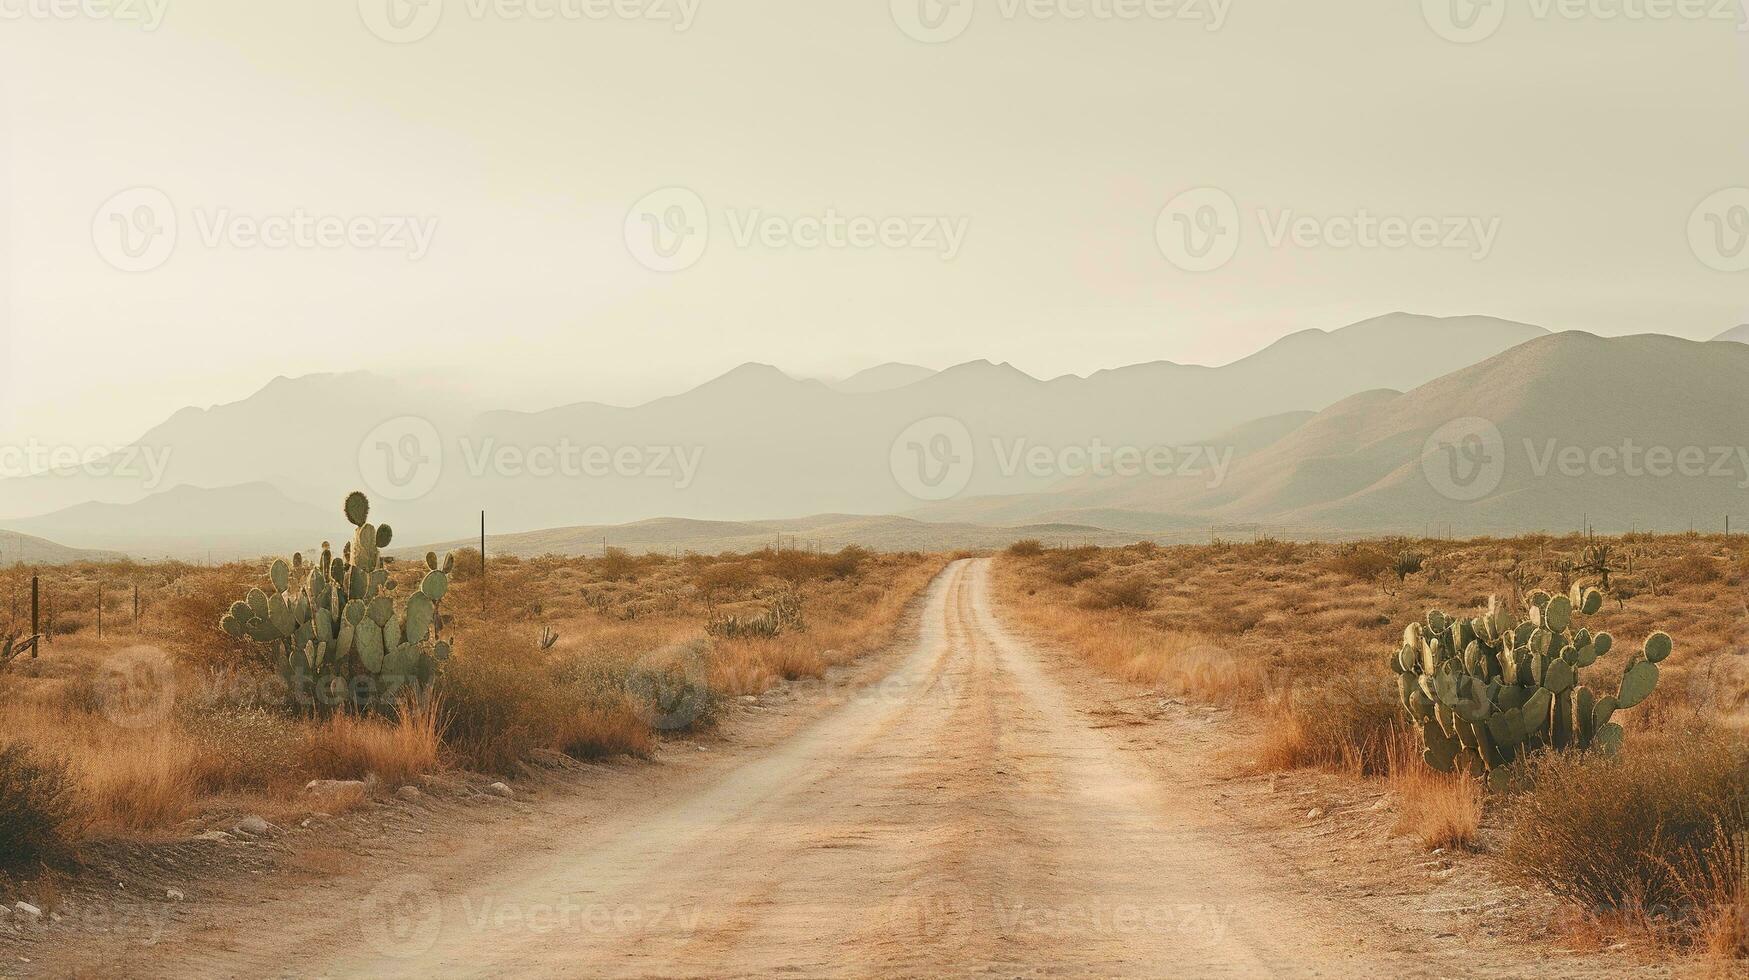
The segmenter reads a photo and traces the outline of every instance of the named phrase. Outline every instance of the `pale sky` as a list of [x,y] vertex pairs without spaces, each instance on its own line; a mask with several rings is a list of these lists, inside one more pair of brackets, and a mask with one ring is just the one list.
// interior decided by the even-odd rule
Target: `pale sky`
[[[968,24],[930,0],[615,0],[643,17],[563,15],[615,9],[609,0],[430,0],[389,21],[386,0],[121,0],[117,18],[80,16],[74,0],[0,0],[0,17],[6,384],[0,440],[96,443],[127,441],[180,407],[241,399],[275,376],[360,368],[467,384],[487,404],[532,408],[589,399],[627,404],[682,389],[748,360],[828,376],[895,359],[937,367],[985,357],[1046,377],[1157,359],[1225,364],[1299,328],[1336,326],[1398,309],[1440,315],[1479,313],[1607,334],[1656,331],[1706,339],[1749,319],[1749,273],[1733,270],[1745,212],[1719,190],[1749,185],[1749,44],[1736,3],[1705,5],[1728,19],[1567,18],[1515,0],[1491,37],[1461,44],[1434,30],[1443,0],[1221,0],[1180,5],[1134,0],[977,0]],[[1155,231],[1163,208],[1186,190],[1218,187],[1238,208],[1238,251],[1220,268],[1196,273],[1173,264]],[[703,255],[680,272],[647,269],[626,243],[646,194],[677,186],[697,195],[711,230]],[[1459,227],[1471,247],[1333,248],[1345,225],[1272,244],[1278,222],[1366,213]],[[749,216],[827,216],[902,220],[904,247],[818,248],[736,237]],[[161,200],[178,225],[167,257],[119,252],[118,215],[148,217]],[[329,220],[337,240],[262,247],[252,229],[300,214]],[[1690,219],[1726,237],[1710,266],[1690,241]],[[940,14],[952,39],[925,44],[917,11]],[[427,37],[394,45],[371,31],[423,33],[432,10],[442,15]],[[1711,227],[1696,207],[1722,200]],[[806,222],[782,232],[812,242]]]

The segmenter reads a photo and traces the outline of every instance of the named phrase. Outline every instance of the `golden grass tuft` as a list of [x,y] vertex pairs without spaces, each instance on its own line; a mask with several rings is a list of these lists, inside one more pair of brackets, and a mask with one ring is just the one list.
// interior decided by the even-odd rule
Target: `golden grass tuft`
[[394,719],[339,713],[314,726],[305,737],[304,758],[311,772],[322,778],[360,780],[372,775],[391,786],[409,783],[439,768],[442,739],[442,706],[431,702],[403,704]]
[[1400,728],[1389,744],[1389,786],[1396,799],[1397,816],[1396,833],[1414,837],[1429,849],[1472,849],[1476,847],[1483,814],[1484,792],[1478,780],[1465,774],[1440,773],[1427,766],[1421,758],[1421,747],[1414,734]]

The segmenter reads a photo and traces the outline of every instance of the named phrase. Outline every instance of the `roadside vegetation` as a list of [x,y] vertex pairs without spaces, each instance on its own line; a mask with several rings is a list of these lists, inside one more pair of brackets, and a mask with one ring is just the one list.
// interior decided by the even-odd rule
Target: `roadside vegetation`
[[[1311,768],[1378,782],[1392,790],[1399,830],[1429,847],[1491,851],[1505,873],[1548,888],[1570,905],[1586,928],[1735,957],[1749,955],[1749,616],[1744,607],[1749,543],[1742,537],[1637,535],[1608,541],[1538,536],[1464,541],[1396,540],[1319,544],[1266,540],[1198,546],[1046,549],[1022,542],[998,561],[998,586],[1012,615],[1111,676],[1206,704],[1243,707],[1253,739],[1234,755],[1235,768],[1256,774]],[[1425,622],[1430,609],[1481,617],[1492,595],[1523,620],[1530,605],[1594,588],[1602,600],[1585,624],[1618,640],[1594,669],[1612,696],[1623,668],[1645,657],[1641,642],[1658,630],[1674,638],[1675,655],[1663,662],[1654,695],[1615,715],[1608,745],[1531,755],[1511,766],[1510,786],[1428,766],[1423,728],[1406,710],[1395,661],[1408,624]]]
[[[309,813],[311,780],[367,781],[372,793],[389,793],[432,774],[473,772],[495,780],[562,759],[649,758],[665,740],[711,727],[732,698],[759,694],[786,680],[814,677],[891,642],[908,604],[941,566],[941,559],[915,554],[877,554],[852,548],[831,555],[789,550],[720,555],[493,558],[482,578],[478,552],[457,552],[431,626],[442,633],[446,657],[428,685],[410,684],[390,697],[320,707],[293,695],[284,672],[288,643],[230,634],[218,624],[251,589],[275,590],[272,560],[221,565],[103,563],[40,569],[42,641],[35,657],[23,656],[0,672],[0,875],[24,876],[77,862],[81,844],[94,839],[153,839],[252,813],[274,823]],[[28,632],[31,568],[0,570],[0,633]],[[400,628],[431,568],[412,556],[384,565],[384,591],[398,596],[392,623]],[[358,800],[357,792],[319,807],[330,814]],[[103,635],[98,637],[98,585],[102,585]]]

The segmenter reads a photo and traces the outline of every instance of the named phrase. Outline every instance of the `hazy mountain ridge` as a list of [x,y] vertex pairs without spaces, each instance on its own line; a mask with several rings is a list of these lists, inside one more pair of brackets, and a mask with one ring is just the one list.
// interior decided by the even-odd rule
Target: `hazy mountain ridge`
[[[1547,332],[1534,326],[1480,317],[1444,319],[1394,314],[1333,331],[1302,330],[1243,360],[1218,368],[1157,362],[1041,381],[1007,364],[976,361],[917,377],[907,384],[847,394],[819,381],[794,379],[771,365],[747,364],[692,390],[629,408],[581,402],[537,412],[477,411],[441,393],[359,372],[276,380],[248,399],[207,409],[183,410],[148,431],[138,444],[169,453],[163,479],[45,476],[0,482],[0,524],[80,535],[81,521],[122,534],[128,521],[98,510],[67,513],[68,503],[132,504],[177,486],[216,488],[265,482],[294,502],[327,513],[350,488],[368,489],[406,542],[467,536],[485,509],[491,525],[513,531],[591,524],[613,525],[662,516],[731,521],[821,513],[903,513],[920,505],[897,481],[890,459],[897,436],[920,420],[951,419],[969,433],[976,464],[964,497],[1045,491],[1063,478],[1002,465],[1028,447],[1181,446],[1232,428],[1236,444],[1278,438],[1303,415],[1381,383],[1409,387]],[[403,469],[409,422],[430,432],[432,445],[414,446],[430,486],[372,486],[371,463],[390,456]],[[129,540],[181,549],[191,540],[211,540],[212,523],[171,508]],[[272,506],[256,516],[266,537],[306,545],[308,515]],[[211,546],[229,552],[238,544],[218,539]],[[895,381],[891,364],[872,371]]]
[[[1309,529],[1410,531],[1449,524],[1460,534],[1576,529],[1586,518],[1605,530],[1715,528],[1728,513],[1748,519],[1749,445],[1749,348],[1727,348],[1659,335],[1604,339],[1573,331],[1540,339],[1407,392],[1369,391],[1334,404],[1263,449],[1240,456],[1219,488],[1175,479],[1108,479],[1044,494],[966,501],[917,513],[935,520],[1068,520],[1099,511],[1126,514],[1132,526],[1147,528],[1200,520],[1210,523],[1262,523]],[[1496,486],[1474,502],[1441,493],[1438,460],[1424,465],[1430,438],[1452,421],[1479,418],[1496,427],[1503,459]],[[1631,476],[1624,451],[1630,446],[1704,458],[1705,473]],[[1567,472],[1562,453],[1583,455],[1578,472]],[[1681,377],[1680,387],[1653,382]]]

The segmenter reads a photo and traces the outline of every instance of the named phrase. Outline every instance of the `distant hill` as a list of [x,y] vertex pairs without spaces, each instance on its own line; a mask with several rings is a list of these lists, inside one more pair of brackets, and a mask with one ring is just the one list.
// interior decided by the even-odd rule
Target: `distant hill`
[[46,539],[10,530],[0,530],[0,566],[22,565],[59,565],[85,561],[114,561],[125,557],[116,552],[72,548]]
[[835,391],[850,394],[862,394],[887,391],[908,386],[924,380],[938,373],[931,369],[915,365],[899,363],[889,363],[862,371],[848,378],[828,385]]
[[[1169,447],[1241,426],[1259,427],[1234,437],[1248,443],[1276,435],[1295,418],[1370,388],[1419,384],[1546,333],[1538,327],[1483,317],[1440,318],[1394,314],[1333,331],[1306,329],[1225,368],[1156,362],[1042,381],[1006,364],[977,361],[937,372],[906,365],[885,365],[834,386],[790,377],[770,365],[747,364],[685,393],[629,408],[582,402],[539,412],[479,411],[451,393],[361,373],[279,378],[242,402],[181,411],[148,431],[135,446],[132,472],[44,475],[0,481],[0,522],[74,534],[94,546],[198,554],[214,539],[212,519],[199,508],[153,505],[139,511],[69,510],[84,504],[128,507],[175,489],[270,485],[290,503],[240,515],[216,549],[256,548],[307,537],[310,506],[326,514],[352,489],[366,489],[406,541],[466,537],[484,509],[492,525],[509,531],[628,522],[663,516],[708,520],[772,519],[808,513],[900,514],[920,505],[895,472],[900,436],[923,422],[929,438],[908,448],[939,453],[941,427],[969,437],[966,497],[1041,492],[1058,484],[1060,475],[1012,465],[1016,452],[1088,446]],[[139,466],[146,450],[163,467],[160,475]],[[979,525],[1023,523],[978,518]]]
[[[1132,526],[1200,520],[1210,524],[1248,522],[1346,530],[1415,531],[1448,524],[1461,534],[1577,530],[1587,518],[1602,530],[1716,528],[1728,513],[1749,527],[1749,430],[1749,346],[1723,348],[1660,335],[1605,339],[1582,333],[1566,333],[1537,340],[1404,393],[1383,390],[1360,393],[1326,409],[1260,450],[1239,456],[1218,487],[1199,480],[1141,477],[1059,487],[1057,492],[959,503],[957,507],[919,512],[931,517],[1055,520],[1099,513],[1122,512]],[[1690,473],[1684,476],[1675,466],[1686,452]],[[1626,460],[1630,446],[1638,459],[1633,476]],[[1464,418],[1482,421],[1469,427],[1449,425]],[[1646,459],[1650,446],[1670,458]]]
[[1749,344],[1749,324],[1745,324],[1727,331],[1715,338],[1716,341],[1733,342]]
[[256,483],[215,489],[178,487],[129,504],[85,503],[36,518],[8,522],[12,527],[79,545],[100,544],[138,558],[222,559],[249,558],[311,549],[322,540],[341,540],[348,529],[337,498],[335,506],[326,510],[292,500],[270,484]]
[[[1144,535],[1089,526],[1045,524],[1006,528],[957,523],[931,523],[896,517],[862,517],[843,515],[824,515],[796,520],[753,522],[718,522],[658,518],[624,525],[575,527],[488,536],[488,552],[529,557],[544,555],[601,555],[604,545],[633,553],[704,554],[753,551],[772,546],[818,548],[833,552],[851,544],[879,551],[943,551],[997,549],[1023,539],[1037,539],[1054,546],[1087,544],[1112,545],[1131,543]],[[476,538],[390,551],[401,556],[479,546]]]

